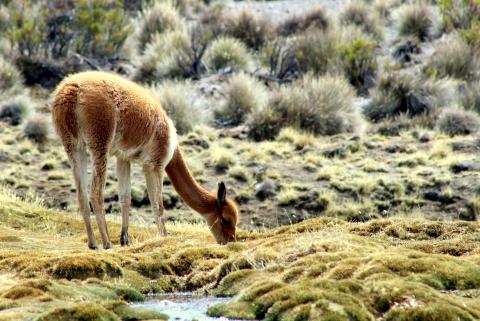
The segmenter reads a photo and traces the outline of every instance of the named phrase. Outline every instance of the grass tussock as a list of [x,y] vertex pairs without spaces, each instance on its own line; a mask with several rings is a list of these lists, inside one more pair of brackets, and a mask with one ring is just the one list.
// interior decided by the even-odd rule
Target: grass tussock
[[372,94],[372,99],[364,108],[364,113],[367,118],[375,122],[377,122],[386,118],[391,118],[403,114],[413,117],[425,115],[432,115],[434,118],[440,106],[447,105],[449,101],[456,98],[456,83],[446,80],[437,81],[423,78],[408,72],[396,71],[385,71],[381,76]]
[[23,130],[25,137],[31,140],[40,145],[44,145],[48,140],[50,130],[50,126],[46,119],[37,115],[36,117],[30,118],[26,123]]
[[439,17],[436,8],[423,1],[419,1],[408,4],[404,4],[395,10],[394,14],[399,36],[413,36],[417,38],[421,41],[425,41],[431,39],[438,33],[439,23]]
[[178,10],[169,2],[156,1],[151,7],[147,7],[141,14],[138,20],[138,47],[141,52],[144,51],[148,43],[150,43],[156,34],[160,34],[168,30],[180,30],[184,28],[184,22]]
[[0,91],[2,95],[7,94],[12,95],[21,92],[23,89],[23,78],[19,70],[15,66],[15,65],[1,56],[0,57]]
[[323,29],[311,28],[294,39],[293,46],[295,47],[296,57],[301,71],[305,73],[308,72],[312,72],[316,74],[323,74],[329,71],[335,70],[337,49],[338,45],[338,34],[331,28],[324,30]]
[[350,1],[344,8],[340,15],[340,22],[345,25],[352,24],[362,28],[365,33],[372,35],[376,38],[381,38],[382,34],[379,25],[380,23],[375,11],[372,10],[371,6],[367,3],[363,1]]
[[248,115],[262,109],[266,106],[268,98],[268,94],[263,84],[251,76],[243,73],[232,76],[227,86],[226,95],[226,101],[220,109],[216,111],[216,117],[225,121],[233,125],[243,122],[247,119]]
[[206,54],[207,63],[212,71],[221,71],[227,68],[229,68],[234,71],[247,70],[250,64],[252,59],[245,44],[236,38],[228,37],[221,37],[214,40],[211,44]]
[[444,109],[437,122],[437,127],[439,131],[446,134],[451,136],[460,135],[469,135],[477,133],[480,128],[480,116],[476,113],[471,111],[467,111],[460,109]]
[[308,29],[313,28],[317,29],[324,30],[328,29],[331,24],[331,22],[326,13],[323,7],[314,7],[308,11],[303,15],[297,15],[289,17],[278,25],[276,29],[277,33],[282,36],[290,36],[304,31]]
[[33,102],[30,100],[28,96],[22,96],[17,96],[13,98],[7,100],[0,105],[0,120],[9,124],[15,126],[19,125],[23,120],[30,110],[32,110],[34,106]]
[[[252,114],[250,135],[256,139],[273,139],[278,133],[282,127],[292,126],[319,135],[332,135],[344,132],[354,132],[360,128],[361,121],[360,117],[353,108],[353,98],[355,94],[353,89],[345,79],[328,75],[321,77],[307,75],[302,79],[289,86],[282,87],[277,93],[273,94],[268,107],[260,110]],[[265,119],[271,121],[270,130],[265,130]],[[262,137],[262,133],[267,135]]]
[[438,78],[449,77],[466,80],[478,79],[480,76],[480,56],[476,50],[470,46],[468,44],[461,36],[454,34],[448,36],[445,40],[436,44],[434,53],[427,62],[426,67],[426,73]]
[[250,48],[257,50],[272,37],[273,29],[270,20],[264,17],[260,17],[249,11],[243,11],[237,15],[233,15],[227,18],[225,25],[225,34],[231,36],[240,40]]
[[195,95],[190,84],[187,82],[173,81],[166,81],[152,87],[152,91],[160,102],[162,106],[166,111],[169,117],[173,122],[179,134],[185,134],[191,131],[196,124],[200,124],[207,119],[207,115],[199,110],[203,101],[200,99],[194,100]]

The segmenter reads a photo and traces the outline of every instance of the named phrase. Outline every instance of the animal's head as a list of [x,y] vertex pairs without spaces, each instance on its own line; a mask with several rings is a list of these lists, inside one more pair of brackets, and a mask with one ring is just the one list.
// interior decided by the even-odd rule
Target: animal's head
[[225,185],[222,181],[218,186],[217,199],[215,212],[208,216],[207,221],[211,231],[216,240],[220,244],[225,244],[229,242],[236,241],[236,227],[239,218],[238,209],[234,202],[226,197],[226,189]]

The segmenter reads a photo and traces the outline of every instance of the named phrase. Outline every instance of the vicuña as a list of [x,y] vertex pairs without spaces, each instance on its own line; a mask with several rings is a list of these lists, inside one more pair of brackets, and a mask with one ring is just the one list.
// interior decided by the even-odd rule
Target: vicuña
[[198,184],[189,170],[177,142],[176,129],[161,106],[149,92],[138,85],[117,75],[101,72],[82,72],[68,77],[59,84],[53,94],[51,108],[54,125],[71,163],[76,186],[79,208],[84,221],[88,238],[88,247],[92,249],[98,248],[90,220],[90,210],[87,187],[87,172],[88,154],[90,154],[93,166],[91,183],[90,200],[105,250],[111,247],[104,209],[104,192],[108,156],[116,156],[119,197],[122,215],[122,226],[120,240],[122,246],[128,245],[128,233],[129,211],[131,199],[130,174],[130,163],[134,161],[142,165],[146,180],[148,195],[160,235],[166,235],[164,211],[162,193],[164,170],[167,173],[175,189],[186,203],[205,218],[212,233],[218,243],[223,244],[235,240],[236,227],[238,220],[238,210],[234,202],[227,198],[225,185],[220,182],[217,194],[207,191]]

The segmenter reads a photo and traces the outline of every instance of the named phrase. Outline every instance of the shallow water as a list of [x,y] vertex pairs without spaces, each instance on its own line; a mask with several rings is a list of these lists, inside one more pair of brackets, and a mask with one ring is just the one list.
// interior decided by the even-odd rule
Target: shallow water
[[152,296],[150,300],[145,302],[132,304],[133,307],[143,307],[159,311],[168,315],[170,320],[183,321],[197,320],[200,321],[214,321],[230,320],[226,318],[210,317],[207,315],[207,311],[210,306],[220,303],[227,302],[229,298],[219,298],[189,293],[174,293],[176,294],[171,294],[156,296]]

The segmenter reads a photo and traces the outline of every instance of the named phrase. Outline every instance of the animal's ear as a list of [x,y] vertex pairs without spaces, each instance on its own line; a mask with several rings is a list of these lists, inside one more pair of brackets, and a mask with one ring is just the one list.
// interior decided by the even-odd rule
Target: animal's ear
[[217,200],[218,206],[221,207],[225,205],[226,199],[226,187],[224,183],[222,182],[221,181],[218,185]]

